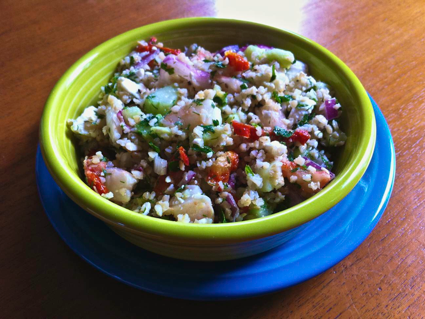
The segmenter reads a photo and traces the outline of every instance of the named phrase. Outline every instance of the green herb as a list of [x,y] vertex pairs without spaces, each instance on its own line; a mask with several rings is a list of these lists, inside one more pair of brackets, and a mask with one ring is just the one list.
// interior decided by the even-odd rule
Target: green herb
[[130,66],[133,66],[135,62],[135,60],[133,56],[131,56],[130,59]]
[[221,62],[216,62],[214,63],[217,68],[225,68],[226,66]]
[[316,113],[312,113],[310,114],[305,114],[299,122],[298,121],[297,127],[300,127],[306,124],[311,120],[314,118],[315,114]]
[[234,77],[236,78],[242,82],[246,84],[250,84],[250,81],[246,79],[242,78],[240,78]]
[[275,91],[273,91],[272,94],[272,99],[276,101],[278,103],[282,103],[282,97],[278,95],[279,94]]
[[107,172],[104,168],[103,171],[102,171],[105,177],[106,176],[111,175],[111,173],[107,173]]
[[295,60],[291,63],[294,64],[298,61],[295,59],[293,59]]
[[186,131],[188,131],[191,125],[192,124],[188,124],[187,128],[186,126]]
[[179,165],[179,161],[170,161],[168,165],[168,169],[173,172],[178,172],[180,169]]
[[100,160],[103,162],[107,162],[108,161],[106,157],[104,157]]
[[242,83],[244,84],[240,85],[240,88],[243,89],[241,90],[248,89],[248,85],[246,83]]
[[251,98],[255,100],[256,98],[256,96],[255,95],[251,95]]
[[192,101],[197,105],[202,105],[202,102],[205,100],[203,99],[196,99]]
[[204,59],[203,62],[208,63],[212,62],[212,60]]
[[299,167],[297,167],[293,169],[290,171],[293,173],[299,170]]
[[276,74],[275,65],[273,65],[272,68],[272,75],[270,81],[271,82],[273,82],[276,78]]
[[220,209],[221,216],[222,220],[222,223],[227,223],[227,222],[224,211],[222,210],[224,209]]
[[293,132],[289,130],[289,131],[284,129],[277,126],[276,125],[273,131],[275,135],[280,136],[286,138],[288,138],[292,136],[293,134]]
[[129,73],[125,75],[123,73],[123,76],[135,82],[138,82],[138,80],[135,72],[134,71],[130,71]]
[[246,165],[245,168],[245,172],[247,175],[254,176],[254,173],[252,169],[249,165]]
[[214,151],[209,147],[207,146],[201,147],[198,145],[194,144],[192,147],[193,150],[196,151],[208,154],[209,153]]
[[227,97],[228,93],[227,92],[221,97],[220,97],[216,95],[213,99],[214,102],[218,104],[219,107],[223,107],[223,106],[227,105]]
[[206,133],[208,132],[215,133],[215,131],[212,125],[201,125],[202,129],[203,127],[203,132]]
[[193,111],[193,113],[199,115],[200,117],[200,113],[195,111]]
[[184,190],[186,185],[183,185],[177,189],[176,192],[177,193],[178,192],[182,192],[180,191]]
[[177,126],[182,126],[183,124],[180,120],[178,122],[177,120],[174,124]]
[[152,142],[147,143],[149,144],[149,145],[155,152],[160,153],[160,151],[159,147]]
[[227,161],[230,165],[231,163],[231,161],[229,157],[227,157]]
[[219,121],[218,120],[214,120],[212,121],[214,126],[218,126],[219,125]]
[[124,184],[126,182],[124,181],[119,181]]
[[174,68],[170,67],[169,68],[167,64],[162,62],[160,66],[160,68],[167,72],[170,75],[174,74]]
[[213,71],[211,71],[210,76],[210,78],[214,78],[215,75],[217,71],[215,70]]
[[325,156],[320,153],[319,154],[321,159],[324,165],[325,165],[328,170],[331,170],[332,169],[332,165],[330,161],[328,160],[326,156]]
[[298,103],[296,107],[298,109],[308,108],[310,107],[307,103],[299,102]]
[[294,160],[294,155],[292,150],[288,153],[287,157],[289,161],[293,162]]
[[211,106],[214,108],[216,108],[216,105],[213,103],[211,103]]

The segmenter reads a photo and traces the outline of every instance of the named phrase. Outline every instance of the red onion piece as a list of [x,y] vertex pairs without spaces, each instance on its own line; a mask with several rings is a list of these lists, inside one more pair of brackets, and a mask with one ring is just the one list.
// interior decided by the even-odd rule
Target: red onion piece
[[239,215],[239,207],[238,207],[236,202],[232,194],[230,193],[228,193],[226,199],[227,203],[231,206],[230,208],[232,212],[233,222]]
[[331,120],[337,117],[338,117],[338,112],[334,107],[336,104],[336,99],[334,98],[325,101],[325,115],[328,120]]
[[231,51],[238,52],[239,50],[239,45],[232,45],[224,47],[220,50],[216,52],[222,56],[224,56],[224,53],[227,51]]
[[195,177],[196,173],[193,171],[189,171],[185,173],[182,179],[178,185],[178,187],[180,187],[187,184],[191,182],[191,180]]
[[122,122],[126,127],[130,129],[131,127],[125,122],[122,112],[122,110],[120,110],[119,112],[118,110],[117,117],[121,124]]
[[[210,83],[210,73],[208,72],[197,69],[196,68],[185,63],[177,58],[177,56],[170,54],[162,61],[170,67],[174,69],[175,74],[179,75],[189,81],[195,81],[199,86],[204,87],[208,87]],[[159,75],[164,74],[162,71]]]
[[232,187],[230,188],[235,189],[236,181],[236,173],[232,173],[229,178],[228,183],[229,187]]
[[329,173],[330,175],[331,180],[335,178],[335,174],[332,172],[328,170],[324,167],[313,161],[307,157],[303,156],[304,160],[305,160],[305,164],[307,167],[311,166],[315,168],[316,170],[321,171],[325,168]]
[[159,55],[160,51],[161,50],[154,50],[148,54],[143,56],[141,60],[134,65],[134,68],[138,69],[143,67],[147,65],[147,64],[153,60]]

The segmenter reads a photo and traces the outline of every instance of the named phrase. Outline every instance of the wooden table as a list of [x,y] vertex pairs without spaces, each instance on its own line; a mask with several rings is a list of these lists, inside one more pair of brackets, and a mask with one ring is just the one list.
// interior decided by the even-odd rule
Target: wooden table
[[[425,223],[424,209],[425,193],[423,152],[425,123],[421,111],[425,111],[423,64],[425,60],[425,5],[423,1],[406,0],[366,1],[266,1],[182,1],[60,1],[38,0],[19,1],[3,0],[0,4],[0,99],[2,112],[0,116],[1,209],[0,222],[0,318],[87,317],[117,318],[126,317],[159,318],[182,314],[196,317],[263,318],[378,318],[423,318],[425,314]],[[81,55],[108,39],[132,28],[162,20],[191,16],[216,16],[255,20],[296,31],[327,47],[348,64],[380,106],[391,128],[397,153],[397,175],[392,197],[385,213],[374,231],[357,250],[334,267],[317,277],[299,285],[271,295],[245,300],[222,302],[190,302],[161,297],[131,288],[110,278],[91,267],[70,250],[53,229],[42,209],[35,184],[35,156],[38,140],[38,126],[43,107],[50,91],[59,78]],[[265,8],[255,7],[263,3]]]

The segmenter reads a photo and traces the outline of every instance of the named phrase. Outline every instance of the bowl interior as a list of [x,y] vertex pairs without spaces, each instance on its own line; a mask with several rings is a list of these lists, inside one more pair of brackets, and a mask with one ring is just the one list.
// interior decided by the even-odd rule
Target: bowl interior
[[[375,123],[372,107],[364,89],[353,73],[334,55],[314,42],[287,31],[248,22],[208,18],[187,19],[173,20],[146,26],[127,32],[106,42],[89,52],[68,70],[55,87],[46,105],[42,120],[40,133],[42,150],[47,166],[58,183],[70,197],[85,209],[103,219],[113,223],[120,223],[130,228],[144,231],[153,234],[159,230],[163,237],[167,234],[192,237],[197,234],[187,235],[196,227],[205,229],[205,225],[183,225],[140,215],[126,210],[100,197],[89,189],[81,179],[75,142],[66,124],[66,120],[76,118],[88,105],[96,105],[101,86],[105,85],[113,73],[119,61],[132,50],[138,40],[155,36],[168,47],[182,48],[191,44],[196,43],[212,51],[231,44],[261,43],[292,51],[297,59],[308,64],[311,73],[316,79],[328,83],[343,106],[342,126],[348,137],[347,144],[334,156],[336,179],[322,191],[310,199],[288,210],[262,219],[261,225],[245,236],[242,224],[250,225],[261,220],[237,223],[241,230],[236,230],[232,236],[222,232],[223,237],[236,239],[244,237],[259,238],[265,233],[274,234],[301,224],[319,215],[333,206],[353,188],[365,171],[372,155],[375,139]],[[217,228],[234,227],[230,224],[206,226],[216,228],[215,233],[219,238],[221,233]],[[204,236],[215,237],[213,233]]]

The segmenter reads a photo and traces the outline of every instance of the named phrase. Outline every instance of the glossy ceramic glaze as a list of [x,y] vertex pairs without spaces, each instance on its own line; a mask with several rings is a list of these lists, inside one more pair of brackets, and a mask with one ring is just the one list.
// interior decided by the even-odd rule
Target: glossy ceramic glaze
[[[163,254],[186,259],[230,259],[257,253],[274,247],[277,241],[266,238],[275,235],[281,239],[287,236],[280,233],[301,225],[327,211],[341,200],[352,190],[366,170],[372,156],[376,135],[375,120],[372,107],[364,88],[349,68],[330,52],[312,41],[290,32],[249,22],[208,18],[191,18],[167,21],[146,26],[127,32],[108,41],[86,54],[65,73],[53,90],[46,104],[40,128],[40,144],[47,167],[58,184],[73,201],[98,218],[106,222],[120,234],[124,234],[143,247]],[[78,116],[86,106],[96,102],[101,86],[107,83],[119,60],[131,51],[137,40],[148,38],[153,35],[170,47],[181,47],[197,43],[211,50],[235,43],[262,43],[292,51],[299,60],[307,63],[313,76],[331,85],[344,108],[342,123],[349,137],[343,151],[337,156],[335,170],[337,174],[335,180],[317,195],[290,209],[261,219],[237,223],[212,225],[183,224],[148,217],[127,210],[97,195],[81,179],[76,151],[70,132],[66,126],[66,120]],[[250,250],[250,243],[260,243],[258,249]]]
[[233,261],[204,263],[178,260],[157,255],[141,249],[121,239],[100,221],[87,213],[70,200],[56,184],[48,172],[39,151],[37,158],[36,174],[39,191],[44,208],[52,224],[63,239],[75,252],[92,265],[110,276],[129,285],[151,292],[176,298],[207,300],[241,298],[272,292],[301,282],[319,274],[334,265],[354,250],[369,234],[381,218],[391,194],[395,171],[395,152],[390,132],[382,114],[375,104],[377,119],[377,143],[371,163],[361,180],[348,196],[325,214],[305,224],[305,228],[291,241],[265,253]]

